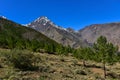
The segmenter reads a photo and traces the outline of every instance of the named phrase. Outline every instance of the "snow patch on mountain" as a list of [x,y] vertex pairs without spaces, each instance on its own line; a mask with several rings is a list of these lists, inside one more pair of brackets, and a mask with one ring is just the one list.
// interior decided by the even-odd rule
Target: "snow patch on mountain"
[[0,15],[0,18],[7,19],[7,17]]
[[43,24],[45,26],[50,20],[46,17],[42,16],[44,17],[40,17],[38,18],[33,22],[38,22]]
[[29,27],[30,24],[31,26],[31,23],[27,23],[29,24],[21,24],[24,26]]
[[[62,27],[57,25],[53,22],[47,17],[45,16],[41,16],[43,17],[39,17],[31,23],[25,25],[23,25],[28,27],[29,26],[34,22],[35,23],[43,24],[41,25],[46,26],[47,22],[48,23],[54,27],[58,29],[66,31],[70,33],[70,31],[65,28]],[[31,26],[34,28],[35,28],[35,26]]]

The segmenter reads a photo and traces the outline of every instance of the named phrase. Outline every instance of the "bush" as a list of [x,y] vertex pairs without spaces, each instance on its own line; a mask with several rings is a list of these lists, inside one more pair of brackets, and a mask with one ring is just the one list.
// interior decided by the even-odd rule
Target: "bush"
[[22,52],[24,51],[21,51],[17,50],[19,51],[13,50],[15,51],[12,51],[10,59],[11,63],[13,63],[14,67],[25,70],[31,70],[33,67],[32,62],[33,64],[33,60],[32,60],[34,56],[33,54],[28,52],[29,51]]
[[18,68],[24,70],[32,70],[36,67],[34,66],[33,65],[34,60],[32,59],[35,59],[33,54],[27,51],[16,50],[12,50],[9,55],[10,55],[8,58],[8,60],[12,63],[15,68]]
[[109,72],[108,74],[107,72],[107,76],[112,77],[110,78],[116,79],[116,78],[120,79],[120,75],[117,74],[113,72]]
[[85,75],[86,75],[88,74],[84,71],[82,70],[78,70],[77,69],[76,74]]

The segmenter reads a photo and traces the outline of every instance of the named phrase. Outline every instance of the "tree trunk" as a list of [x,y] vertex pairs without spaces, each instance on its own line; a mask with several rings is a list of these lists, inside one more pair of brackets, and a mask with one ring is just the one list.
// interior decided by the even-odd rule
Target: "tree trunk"
[[104,72],[104,77],[106,80],[106,71],[105,62],[103,62],[103,66]]

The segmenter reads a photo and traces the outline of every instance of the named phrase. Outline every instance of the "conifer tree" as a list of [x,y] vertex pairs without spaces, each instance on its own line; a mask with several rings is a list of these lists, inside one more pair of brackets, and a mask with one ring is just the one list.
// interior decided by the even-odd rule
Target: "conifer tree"
[[94,45],[95,51],[98,56],[99,54],[99,58],[103,64],[104,72],[104,78],[106,78],[106,63],[113,63],[113,59],[115,55],[115,54],[118,50],[118,48],[111,43],[108,43],[106,37],[102,36],[100,36],[97,40],[96,44],[95,42]]

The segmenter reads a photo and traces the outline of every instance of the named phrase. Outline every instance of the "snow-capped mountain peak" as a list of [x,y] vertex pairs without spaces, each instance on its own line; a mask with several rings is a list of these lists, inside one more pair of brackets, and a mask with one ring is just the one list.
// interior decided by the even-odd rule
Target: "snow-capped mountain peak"
[[5,16],[0,15],[0,18],[7,19]]
[[[40,25],[44,26],[44,27],[48,25],[48,24],[55,28],[66,31],[71,33],[71,31],[70,30],[57,25],[47,17],[45,16],[41,16],[43,17],[39,17],[31,23],[25,25],[23,25],[27,27],[32,26],[33,29],[34,27],[34,29],[39,27],[41,27],[37,25]],[[74,31],[72,30],[72,32],[76,32]]]
[[46,25],[50,20],[45,16],[43,16],[38,18],[33,22],[38,22],[44,25]]
[[47,23],[47,22],[51,21],[45,16],[41,16],[43,17],[39,17],[31,23],[25,24],[24,26],[28,27],[30,25],[34,22],[35,23],[39,23],[45,26]]
[[[47,17],[45,16],[41,16],[43,17],[39,17],[31,23],[30,23],[24,26],[29,26],[33,25],[33,23],[38,25],[39,24],[43,25],[44,26],[48,25],[47,24],[51,25],[51,26],[56,28],[59,29],[69,32],[71,32],[67,29],[57,25],[53,22]],[[32,26],[34,28],[39,26]]]

